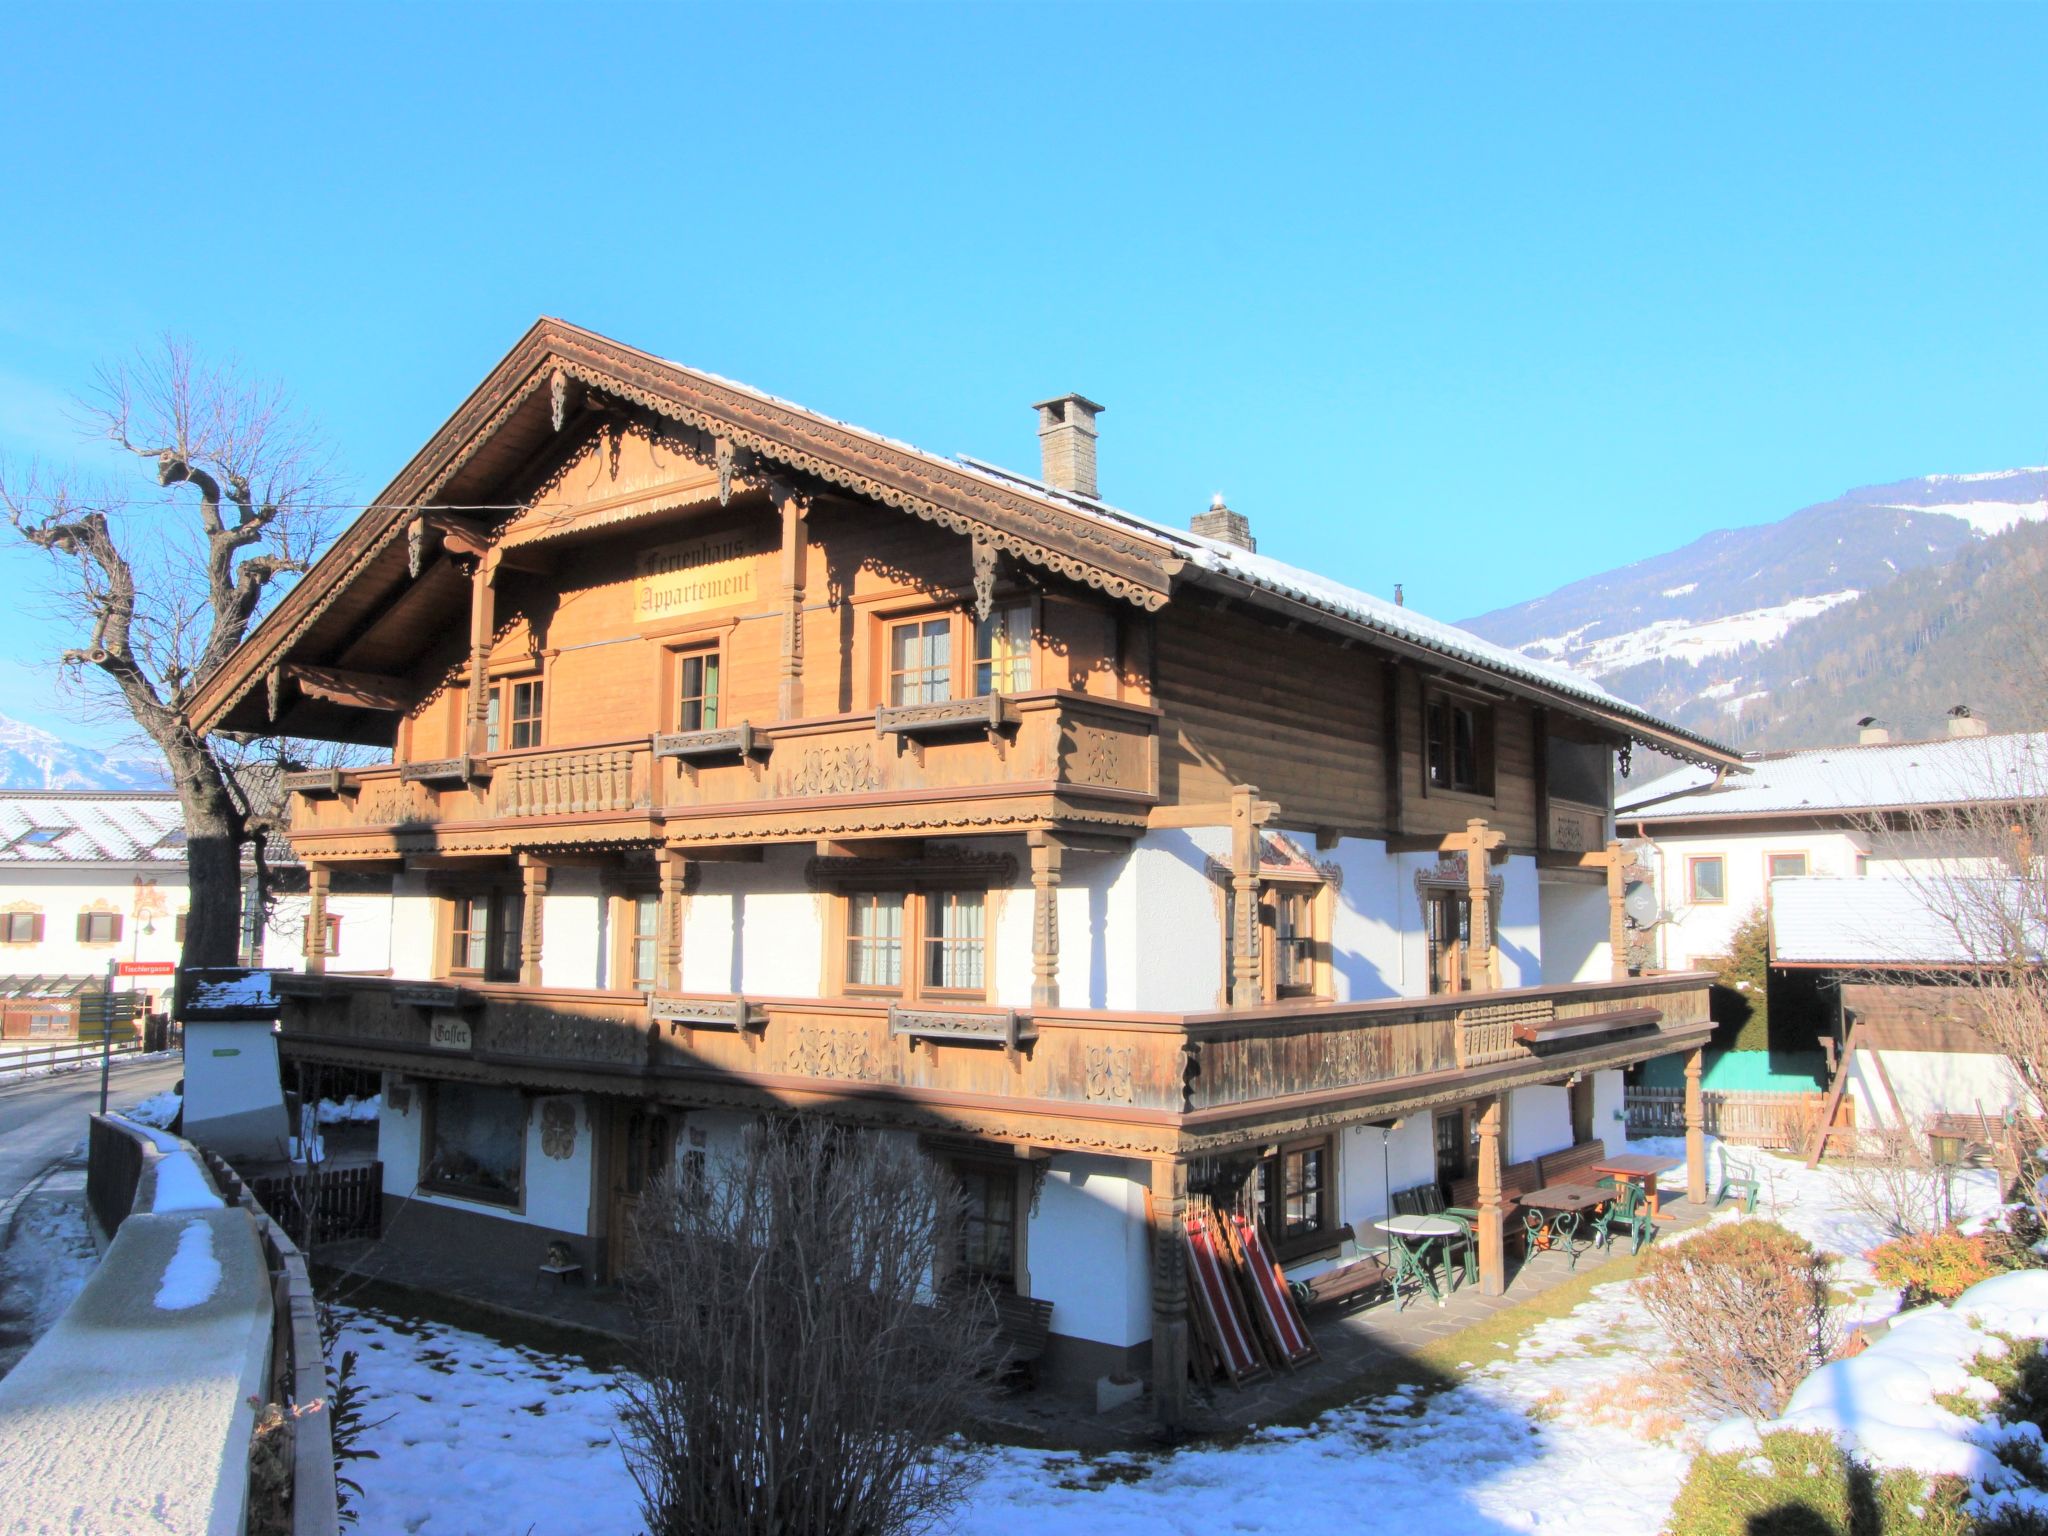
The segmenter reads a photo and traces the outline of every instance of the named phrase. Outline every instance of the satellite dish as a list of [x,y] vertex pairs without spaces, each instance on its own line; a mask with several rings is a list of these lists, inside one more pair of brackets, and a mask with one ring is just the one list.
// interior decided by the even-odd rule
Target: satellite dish
[[1639,881],[1628,884],[1623,899],[1623,909],[1626,916],[1639,928],[1647,928],[1659,921],[1661,915],[1655,891],[1650,883]]

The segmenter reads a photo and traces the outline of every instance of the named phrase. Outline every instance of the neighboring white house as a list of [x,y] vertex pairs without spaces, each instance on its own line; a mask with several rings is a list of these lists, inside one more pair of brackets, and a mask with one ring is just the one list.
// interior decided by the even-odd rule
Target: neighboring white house
[[1992,854],[1924,830],[1942,808],[2037,799],[2048,784],[2048,733],[1988,734],[1964,711],[1950,714],[1950,735],[1928,741],[1894,742],[1873,726],[1858,745],[1761,755],[1749,760],[1747,773],[1719,774],[1691,767],[1676,770],[1618,796],[1615,819],[1621,836],[1645,840],[1661,917],[1652,934],[1654,963],[1670,969],[1709,968],[1728,953],[1735,928],[1770,899],[1773,880],[1814,876],[1884,878],[1992,867]]
[[[110,962],[176,963],[181,950],[189,900],[184,827],[175,796],[133,792],[0,792],[0,1034],[8,1038],[74,1033],[77,992],[105,984]],[[259,939],[252,910],[245,921],[244,951],[251,958],[294,967],[299,963],[296,927],[284,934],[276,922]],[[168,974],[119,978],[115,989],[141,994],[140,1012],[168,1011],[172,979]]]

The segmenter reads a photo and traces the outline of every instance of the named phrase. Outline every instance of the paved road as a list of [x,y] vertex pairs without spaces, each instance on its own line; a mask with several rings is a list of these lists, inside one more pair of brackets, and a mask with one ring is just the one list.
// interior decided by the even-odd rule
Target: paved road
[[[46,1169],[70,1155],[86,1137],[88,1115],[98,1108],[99,1072],[96,1067],[0,1085],[0,1208]],[[152,1094],[173,1087],[183,1074],[182,1057],[174,1056],[155,1062],[116,1063],[112,1068],[109,1105],[119,1111]]]

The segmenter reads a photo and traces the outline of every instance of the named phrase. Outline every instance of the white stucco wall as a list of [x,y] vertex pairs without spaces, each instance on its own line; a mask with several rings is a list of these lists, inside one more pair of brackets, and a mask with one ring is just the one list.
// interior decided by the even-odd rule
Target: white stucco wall
[[407,980],[426,980],[433,978],[436,929],[439,917],[436,901],[428,894],[425,875],[417,873],[394,876],[391,923],[390,964],[394,977]]
[[803,870],[810,850],[796,847],[768,849],[761,864],[709,862],[702,865],[697,888],[686,900],[682,931],[682,984],[685,991],[796,997],[820,996],[824,938],[824,896],[807,889]]
[[1597,1071],[1593,1076],[1594,1136],[1604,1141],[1610,1153],[1620,1152],[1626,1137],[1625,1094],[1624,1073],[1619,1070]]
[[570,988],[594,988],[606,985],[608,911],[601,871],[593,868],[564,867],[551,871],[547,892],[542,904],[542,984]]
[[1338,1001],[1365,1001],[1410,995],[1427,989],[1426,975],[1413,969],[1403,937],[1402,926],[1420,923],[1420,909],[1409,877],[1407,906],[1402,905],[1402,862],[1388,856],[1384,842],[1346,838],[1318,858],[1335,866],[1338,888],[1332,895],[1330,910],[1330,953],[1334,995]]
[[[2004,1056],[1982,1053],[1908,1051],[1887,1049],[1879,1053],[1907,1120],[1917,1127],[1931,1116],[1946,1113],[1999,1115],[2022,1100],[2023,1088],[2009,1061]],[[1855,1122],[1859,1127],[1896,1127],[1898,1117],[1868,1052],[1860,1048],[1853,1059],[1848,1090],[1856,1101]]]
[[[188,883],[183,865],[131,868],[113,865],[32,867],[10,864],[0,869],[0,910],[36,912],[44,918],[41,942],[0,945],[0,973],[24,976],[105,976],[109,961],[177,962],[180,948],[176,939],[176,917],[189,907]],[[122,917],[120,938],[110,943],[80,943],[77,938],[77,915],[85,910],[110,911]],[[170,978],[134,978],[118,981],[115,989],[148,994],[145,1011],[169,1009]]]
[[1145,1190],[1150,1171],[1142,1164],[1112,1158],[1078,1154],[1055,1157],[1040,1192],[1038,1210],[1029,1217],[1025,1250],[1031,1295],[1053,1301],[1052,1330],[1060,1335],[1123,1347],[1141,1343],[1151,1337],[1150,1271],[1145,1218]]
[[230,1157],[282,1158],[288,1153],[287,1137],[292,1134],[285,1111],[276,1038],[269,1023],[194,1023],[187,1025],[184,1040],[184,1134],[197,1144]]
[[1545,1085],[1515,1089],[1510,1093],[1506,1116],[1507,1130],[1504,1160],[1510,1163],[1519,1162],[1570,1147],[1573,1142],[1570,1113],[1570,1094],[1566,1087]]
[[1230,834],[1225,827],[1153,830],[1134,843],[1125,877],[1136,883],[1128,899],[1136,920],[1131,933],[1133,981],[1131,1007],[1149,1011],[1198,1011],[1220,1007],[1224,980],[1220,896],[1207,868],[1210,856],[1228,861]]
[[1609,979],[1611,972],[1611,947],[1608,941],[1609,915],[1605,885],[1555,880],[1540,881],[1541,979],[1545,985]]
[[[426,1095],[431,1089],[427,1080],[413,1077],[406,1112],[393,1110],[388,1072],[379,1116],[379,1150],[385,1194],[580,1235],[590,1235],[595,1140],[590,1105],[582,1095],[560,1095],[528,1099],[523,1174],[524,1199],[519,1210],[423,1190],[418,1187]],[[573,1106],[576,1128],[571,1155],[565,1159],[549,1158],[542,1149],[542,1104],[549,1098],[566,1101]]]
[[[1338,1133],[1338,1219],[1347,1224],[1368,1223],[1385,1217],[1392,1209],[1388,1190],[1401,1191],[1433,1180],[1436,1172],[1432,1116],[1425,1111],[1410,1114],[1383,1139],[1381,1128],[1371,1125],[1351,1126]],[[1365,1239],[1369,1246],[1377,1245],[1381,1238],[1368,1227]]]

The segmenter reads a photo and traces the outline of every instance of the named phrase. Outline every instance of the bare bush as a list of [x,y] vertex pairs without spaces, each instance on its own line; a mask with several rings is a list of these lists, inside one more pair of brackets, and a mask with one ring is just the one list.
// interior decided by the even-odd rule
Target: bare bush
[[1886,1129],[1862,1134],[1858,1137],[1859,1161],[1839,1167],[1845,1198],[1852,1208],[1873,1220],[1889,1238],[1910,1238],[1943,1231],[1954,1222],[1954,1167],[1935,1162],[1928,1152],[1925,1139],[1911,1131]]
[[955,1504],[973,1470],[964,1453],[939,1448],[963,1424],[978,1376],[992,1360],[993,1318],[977,1292],[933,1291],[958,1195],[949,1179],[912,1147],[896,1140],[808,1125],[752,1132],[740,1154],[707,1169],[690,1168],[659,1183],[640,1205],[634,1231],[635,1380],[626,1386],[625,1452],[652,1536],[893,1536],[923,1528]]
[[1792,1232],[1769,1221],[1747,1220],[1710,1227],[1687,1241],[1651,1249],[1644,1263],[1637,1294],[1675,1345],[1683,1369],[1700,1400],[1718,1412],[1739,1414],[1758,1422],[1778,1416],[1797,1383],[1836,1351],[1837,1331],[1827,1301],[1835,1261]]

